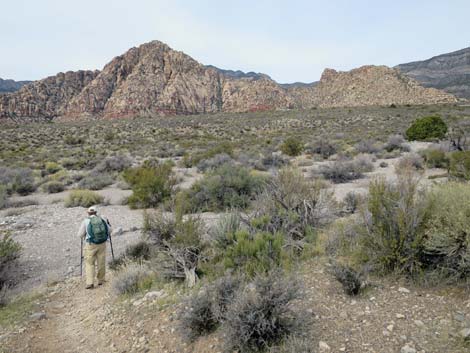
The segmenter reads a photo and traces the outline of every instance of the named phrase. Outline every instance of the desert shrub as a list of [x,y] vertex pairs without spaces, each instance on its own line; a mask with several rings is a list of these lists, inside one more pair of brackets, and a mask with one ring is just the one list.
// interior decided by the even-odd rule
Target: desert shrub
[[227,309],[234,298],[241,283],[238,277],[227,275],[220,278],[213,283],[204,287],[201,291],[189,297],[183,310],[179,313],[179,317],[183,333],[186,338],[192,341],[201,336],[212,332],[219,327],[224,320]]
[[347,295],[356,295],[360,292],[363,281],[363,275],[359,272],[348,266],[338,263],[334,263],[331,270],[336,280],[341,283],[344,291]]
[[320,155],[323,159],[327,159],[331,156],[337,153],[337,149],[335,145],[328,141],[323,139],[316,141],[309,149],[308,147],[308,152]]
[[470,151],[457,151],[450,154],[449,171],[450,175],[455,178],[460,179],[466,180],[466,181],[470,180]]
[[232,212],[225,215],[223,215],[218,219],[216,223],[211,229],[211,233],[212,239],[217,247],[221,249],[225,249],[228,246],[233,244],[234,238],[235,233],[241,229],[242,223],[241,217],[237,212]]
[[191,296],[186,305],[184,311],[179,317],[183,334],[189,341],[193,341],[199,337],[212,332],[217,328],[220,323],[215,317],[212,308],[213,302],[209,292],[203,291],[192,296]]
[[156,211],[154,212],[144,212],[143,225],[143,234],[150,243],[157,246],[162,246],[164,242],[168,241],[175,237],[176,233],[176,223],[174,219],[170,216],[166,216],[161,212]]
[[362,231],[360,242],[360,252],[362,259],[369,263],[377,272],[388,273],[394,271],[409,274],[417,274],[421,269],[421,261],[423,241],[423,228],[429,216],[423,196],[418,192],[418,179],[411,174],[400,174],[397,183],[391,183],[381,179],[373,180],[369,187],[369,196],[367,202],[367,207],[363,212],[364,225]]
[[289,156],[297,156],[301,154],[304,148],[304,145],[302,141],[297,137],[289,137],[281,144],[280,148],[283,153]]
[[388,167],[388,163],[384,161],[380,162],[379,166],[382,168],[384,168]]
[[280,168],[285,166],[289,164],[289,160],[285,157],[278,153],[267,153],[267,154],[263,156],[260,162],[261,165],[257,166],[257,169],[262,170],[268,170],[272,168]]
[[252,175],[249,170],[243,167],[238,167],[229,164],[225,164],[208,174],[201,180],[195,183],[188,192],[190,203],[195,210],[203,212],[206,211],[214,211],[223,210],[231,208],[246,208],[250,202],[260,190],[264,180],[258,176]]
[[0,209],[2,209],[6,207],[7,205],[8,194],[7,189],[4,185],[0,185]]
[[273,234],[280,233],[285,235],[290,246],[302,248],[306,239],[314,233],[316,229],[328,223],[334,216],[336,207],[332,195],[321,182],[307,180],[298,169],[283,168],[265,186],[264,191],[258,195],[253,205],[253,211],[250,215],[249,224],[253,232],[268,232]]
[[359,194],[351,191],[347,193],[343,201],[345,208],[346,212],[350,213],[354,213],[358,210],[359,206],[363,200],[363,197]]
[[84,143],[85,141],[83,137],[82,136],[78,136],[69,134],[64,137],[64,142],[69,145],[80,145]]
[[412,125],[407,129],[406,134],[407,139],[411,141],[417,140],[420,141],[432,139],[443,139],[446,134],[448,129],[446,124],[440,116],[429,116],[418,119],[412,123]]
[[147,289],[152,282],[153,276],[152,272],[150,271],[144,266],[133,263],[128,265],[121,270],[114,278],[112,282],[112,287],[115,293],[119,295],[127,294],[131,295],[136,293],[141,290]]
[[242,230],[233,234],[233,243],[227,247],[223,254],[223,261],[225,268],[237,270],[251,277],[259,274],[268,272],[270,269],[280,267],[283,263],[286,264],[289,260],[289,256],[283,248],[284,242],[284,238],[282,234],[272,234],[267,232],[251,234],[247,231]]
[[412,153],[404,156],[399,160],[395,167],[395,168],[398,174],[399,173],[404,170],[423,170],[424,168],[424,161],[422,157],[418,154]]
[[437,149],[428,149],[424,151],[423,150],[422,156],[423,155],[426,166],[430,168],[447,168],[449,164],[449,159],[444,151]]
[[196,153],[190,156],[186,155],[183,158],[182,162],[183,166],[187,167],[191,167],[197,165],[200,161],[209,159],[217,155],[221,154],[225,154],[233,158],[233,145],[227,142],[223,142],[207,150],[202,152]]
[[434,187],[429,194],[429,200],[432,215],[426,223],[424,250],[426,254],[426,263],[431,269],[439,272],[440,276],[452,280],[456,280],[467,278],[470,273],[470,186],[467,184],[456,183],[452,182]]
[[279,343],[291,335],[299,333],[305,323],[305,316],[293,310],[291,303],[295,300],[300,298],[300,292],[298,284],[281,276],[271,275],[257,278],[240,290],[234,298],[225,315],[223,326],[225,341],[225,347],[227,351],[252,352],[263,352],[271,346]]
[[140,241],[134,244],[128,245],[125,251],[125,257],[126,257],[132,260],[146,260],[150,259],[151,253],[151,249],[150,244],[145,241]]
[[172,165],[168,163],[162,163],[164,164],[152,165],[146,164],[140,167],[126,170],[123,175],[126,182],[131,186],[133,193],[128,199],[129,205],[133,208],[144,208],[155,207],[171,197],[176,181],[176,180],[172,171]]
[[84,207],[88,207],[99,204],[103,203],[104,199],[102,196],[90,190],[72,190],[65,200],[65,207],[77,207],[79,206]]
[[409,151],[409,147],[405,145],[404,144],[405,140],[404,139],[401,135],[390,135],[384,147],[384,148],[387,152],[398,151],[406,152]]
[[373,162],[374,160],[371,155],[365,154],[361,154],[357,156],[356,156],[353,161],[355,167],[359,172],[364,173],[372,172],[374,170],[374,166]]
[[368,154],[372,154],[377,153],[380,151],[380,147],[378,145],[376,141],[370,140],[362,140],[355,145],[355,150],[359,153]]
[[269,353],[314,353],[317,351],[312,344],[313,339],[293,335],[288,337],[283,341],[281,345],[277,346],[277,345],[270,348]]
[[45,183],[41,186],[41,187],[44,192],[51,193],[57,193],[61,192],[65,190],[65,187],[63,183],[56,181],[50,181]]
[[222,165],[228,163],[232,163],[234,162],[232,158],[227,154],[223,153],[225,154],[218,154],[208,159],[202,160],[197,164],[197,168],[199,171],[206,172],[206,171],[216,169]]
[[114,183],[114,180],[112,176],[108,174],[103,174],[91,173],[90,175],[85,177],[78,182],[78,186],[80,189],[99,190],[100,190]]
[[45,165],[45,170],[47,174],[53,174],[57,172],[61,169],[61,166],[58,164],[54,162],[47,162]]
[[354,218],[352,219],[341,219],[334,223],[326,232],[327,236],[325,247],[326,253],[331,256],[350,256],[359,248],[360,230],[361,224]]
[[202,261],[205,245],[203,238],[204,231],[202,222],[197,218],[190,217],[184,220],[182,219],[172,222],[168,221],[156,212],[151,216],[147,216],[150,221],[144,221],[151,226],[150,231],[146,230],[146,234],[152,236],[151,240],[156,244],[157,250],[154,261],[154,265],[162,276],[169,279],[184,279],[189,287],[194,286],[198,278],[197,272]]
[[108,157],[101,161],[95,166],[94,171],[98,173],[102,173],[121,172],[131,167],[132,165],[132,161],[130,157],[123,155],[114,156]]
[[4,167],[0,167],[0,184],[6,186],[8,193],[13,193],[15,192],[21,195],[27,195],[35,191],[36,187],[32,170],[28,168],[21,168],[13,169]]
[[359,179],[363,177],[363,173],[361,168],[353,161],[349,161],[340,160],[331,163],[320,168],[320,172],[324,178],[333,182],[334,183],[345,183],[354,180]]
[[21,246],[11,238],[10,234],[6,232],[1,232],[0,235],[0,290],[5,286],[5,282],[10,278],[10,273],[11,267],[14,263],[19,257],[21,252]]

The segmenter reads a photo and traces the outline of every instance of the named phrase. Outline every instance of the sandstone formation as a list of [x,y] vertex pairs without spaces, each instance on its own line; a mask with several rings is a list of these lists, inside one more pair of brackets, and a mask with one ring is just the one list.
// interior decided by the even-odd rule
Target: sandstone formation
[[396,68],[406,75],[416,80],[426,87],[431,87],[441,89],[458,97],[463,98],[470,99],[470,48],[460,50],[450,53],[437,56],[427,60],[414,62],[398,65]]
[[420,86],[418,82],[401,74],[398,70],[383,66],[365,66],[346,72],[340,72],[330,69],[324,71],[320,80],[313,90],[308,91],[300,89],[296,91],[297,96],[302,95],[302,106],[334,107],[376,106],[383,106],[392,104],[401,105],[409,104],[414,105],[454,103],[458,100],[453,96],[440,90]]
[[423,88],[415,81],[400,74],[398,70],[385,67],[368,66],[347,72],[325,71],[320,82],[311,84],[280,85],[268,76],[263,74],[224,70],[211,66],[204,66],[182,52],[173,50],[164,43],[154,41],[131,49],[122,55],[115,58],[100,71],[83,71],[62,73],[30,84],[13,93],[0,95],[0,117],[16,117],[45,118],[62,117],[71,119],[89,116],[106,118],[223,112],[238,112],[298,108],[377,105],[450,103],[457,101],[454,97],[438,90]]

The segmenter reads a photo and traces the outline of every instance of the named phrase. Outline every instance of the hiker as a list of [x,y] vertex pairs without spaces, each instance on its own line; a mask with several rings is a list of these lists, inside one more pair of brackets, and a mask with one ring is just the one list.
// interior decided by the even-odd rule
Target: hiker
[[77,235],[86,242],[84,249],[86,283],[86,289],[90,289],[94,288],[95,267],[95,261],[98,267],[97,276],[99,286],[103,284],[105,280],[106,254],[106,242],[112,231],[109,221],[105,218],[97,215],[98,211],[97,206],[93,206],[87,209],[88,216],[82,223]]

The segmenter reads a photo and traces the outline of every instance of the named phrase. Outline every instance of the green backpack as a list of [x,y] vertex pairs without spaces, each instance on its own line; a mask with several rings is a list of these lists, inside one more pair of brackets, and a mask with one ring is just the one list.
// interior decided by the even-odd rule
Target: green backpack
[[95,216],[94,217],[90,217],[90,221],[87,228],[87,232],[89,236],[89,241],[94,244],[100,244],[105,242],[108,238],[108,228],[105,222],[101,217]]

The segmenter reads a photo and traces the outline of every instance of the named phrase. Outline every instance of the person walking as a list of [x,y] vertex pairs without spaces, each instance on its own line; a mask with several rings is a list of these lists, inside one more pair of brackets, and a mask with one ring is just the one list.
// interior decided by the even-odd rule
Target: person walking
[[106,242],[110,236],[112,231],[111,225],[107,219],[98,215],[98,210],[96,206],[93,206],[87,209],[88,217],[82,222],[77,234],[81,239],[82,241],[85,240],[84,254],[85,261],[86,289],[94,289],[95,269],[95,262],[97,266],[97,272],[98,286],[102,285],[105,281],[106,261]]

